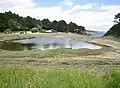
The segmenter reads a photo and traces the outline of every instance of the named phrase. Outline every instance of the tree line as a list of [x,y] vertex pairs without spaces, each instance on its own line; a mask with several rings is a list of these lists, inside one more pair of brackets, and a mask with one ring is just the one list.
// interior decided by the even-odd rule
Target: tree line
[[49,21],[49,19],[45,19],[41,20],[36,19],[29,16],[25,17],[19,16],[18,14],[12,13],[10,10],[9,12],[1,13],[0,14],[0,32],[3,32],[7,30],[5,29],[8,29],[12,31],[29,31],[36,28],[40,31],[43,30],[51,30],[51,29],[57,32],[69,32],[76,33],[85,34],[86,30],[84,26],[79,26],[76,24],[72,22],[71,21],[68,25],[64,20],[59,21],[53,20],[55,21],[50,22],[52,21]]

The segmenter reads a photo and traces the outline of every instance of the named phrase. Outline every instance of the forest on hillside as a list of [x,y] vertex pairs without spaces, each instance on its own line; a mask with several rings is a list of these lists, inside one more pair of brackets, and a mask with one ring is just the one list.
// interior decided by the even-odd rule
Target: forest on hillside
[[106,36],[111,36],[111,35],[116,37],[120,37],[120,14],[119,12],[116,16],[115,14],[114,20],[115,18],[114,23],[115,23],[105,35]]
[[49,19],[45,19],[41,20],[36,19],[29,16],[25,17],[19,16],[18,14],[12,13],[10,10],[9,12],[1,13],[0,14],[0,32],[4,32],[9,29],[11,31],[29,31],[36,28],[37,29],[36,32],[38,31],[47,30],[51,30],[51,29],[57,32],[70,32],[74,33],[85,34],[86,32],[86,30],[84,26],[79,26],[76,24],[72,22],[71,21],[68,25],[64,20],[59,21],[53,20],[55,21],[50,22],[52,21],[49,21]]

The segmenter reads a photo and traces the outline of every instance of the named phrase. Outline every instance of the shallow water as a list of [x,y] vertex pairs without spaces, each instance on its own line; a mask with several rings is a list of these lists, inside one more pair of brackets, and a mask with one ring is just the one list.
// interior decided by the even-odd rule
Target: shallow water
[[77,42],[73,41],[69,38],[56,38],[50,37],[52,38],[46,37],[42,37],[44,38],[35,38],[31,39],[17,40],[10,42],[0,42],[0,49],[7,50],[16,51],[27,50],[31,50],[35,49],[44,50],[54,49],[63,48],[78,49],[84,48],[89,49],[101,49],[101,47],[93,44],[82,42]]
[[93,31],[87,31],[87,34],[89,34],[93,37],[100,37],[104,36],[106,32]]

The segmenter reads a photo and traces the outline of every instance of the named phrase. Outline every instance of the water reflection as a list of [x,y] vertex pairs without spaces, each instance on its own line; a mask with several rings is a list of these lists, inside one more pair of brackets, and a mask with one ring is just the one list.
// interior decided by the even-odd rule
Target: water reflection
[[54,49],[63,48],[78,49],[82,48],[93,49],[100,49],[101,47],[96,45],[82,42],[75,42],[68,38],[49,38],[43,37],[45,38],[36,38],[30,39],[18,40],[11,42],[0,42],[0,49],[7,50],[15,51],[28,50],[36,49],[43,50]]
[[42,37],[44,38],[35,38],[31,39],[19,40],[14,41],[14,42],[26,44],[32,43],[38,45],[46,45],[44,46],[48,45],[52,44],[51,45],[63,46],[64,47],[66,45],[70,44],[71,40],[70,38],[56,38],[50,37],[52,38],[46,37]]
[[36,45],[31,47],[34,49],[38,49],[43,50],[53,49],[64,48],[71,48],[71,39],[69,38],[56,38],[50,37],[52,38],[46,37],[42,37],[44,38],[35,38],[31,39],[19,40],[13,42],[17,43],[21,43],[26,44],[32,43]]
[[78,49],[82,48],[93,49],[101,49],[101,47],[96,45],[83,42],[72,42],[72,49]]
[[13,51],[17,51],[28,50],[32,50],[32,46],[36,45],[34,44],[24,44],[20,43],[6,42],[0,42],[0,49]]

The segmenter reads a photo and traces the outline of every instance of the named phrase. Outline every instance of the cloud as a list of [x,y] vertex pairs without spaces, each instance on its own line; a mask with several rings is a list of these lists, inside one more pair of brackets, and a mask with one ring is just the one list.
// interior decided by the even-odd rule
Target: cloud
[[44,7],[39,6],[32,0],[0,0],[0,12],[9,11],[9,10],[20,15],[25,17],[27,16],[31,16],[35,18],[40,19],[49,18],[51,21],[56,20],[65,20],[68,24],[71,21],[75,22],[76,24],[84,26],[88,29],[91,30],[106,31],[113,25],[114,15],[117,14],[120,8],[120,5],[104,5],[96,3],[80,4],[76,4],[72,2],[74,1],[66,0],[66,1],[64,0],[64,4],[63,2],[62,4],[66,5],[67,9],[60,3],[59,5],[47,7],[48,6]]
[[64,2],[64,4],[68,6],[71,6],[75,3],[71,2]]
[[93,6],[97,4],[84,4],[82,5],[75,5],[73,8],[73,10],[77,10],[84,9],[82,10],[89,9],[93,8]]
[[33,7],[37,5],[32,1],[34,0],[0,0],[0,8],[11,8],[16,6],[20,6],[24,8],[27,7]]
[[68,6],[73,6],[75,4],[71,1],[73,0],[66,0],[62,1],[62,3]]

